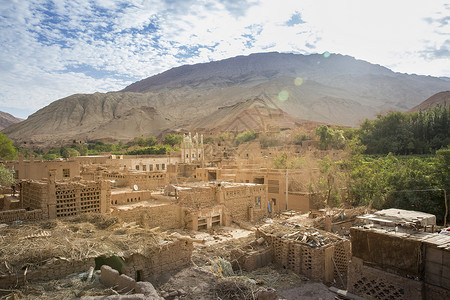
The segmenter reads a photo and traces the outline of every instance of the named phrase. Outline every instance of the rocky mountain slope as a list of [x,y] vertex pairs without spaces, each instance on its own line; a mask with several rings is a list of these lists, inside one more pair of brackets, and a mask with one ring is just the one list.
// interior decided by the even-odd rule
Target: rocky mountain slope
[[[59,100],[40,110],[21,123],[8,128],[5,133],[19,144],[46,147],[78,139],[97,140],[129,140],[138,135],[156,135],[160,132],[200,128],[222,130],[231,126],[236,118],[247,109],[245,105],[257,98],[263,101],[258,104],[293,118],[286,122],[294,125],[298,119],[354,126],[364,119],[374,117],[378,113],[391,110],[406,111],[436,93],[450,88],[450,82],[439,78],[395,73],[384,67],[341,55],[332,55],[327,58],[321,55],[309,55],[269,53],[237,57],[215,62],[177,67],[135,83],[118,92],[87,95],[75,95]],[[248,116],[254,114],[255,107],[249,107]]]
[[0,130],[1,130],[13,124],[23,121],[23,119],[17,118],[10,114],[5,112],[0,111]]
[[409,112],[413,112],[421,110],[425,110],[429,108],[433,107],[437,105],[445,105],[450,106],[450,91],[444,91],[436,94],[435,94],[427,99],[423,102],[409,110]]

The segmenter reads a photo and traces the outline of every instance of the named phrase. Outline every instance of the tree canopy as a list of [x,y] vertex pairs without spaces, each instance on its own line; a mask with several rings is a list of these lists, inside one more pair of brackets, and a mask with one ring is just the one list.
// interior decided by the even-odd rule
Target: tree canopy
[[11,139],[10,139],[5,135],[0,132],[0,159],[11,160],[15,158],[16,154],[16,150]]

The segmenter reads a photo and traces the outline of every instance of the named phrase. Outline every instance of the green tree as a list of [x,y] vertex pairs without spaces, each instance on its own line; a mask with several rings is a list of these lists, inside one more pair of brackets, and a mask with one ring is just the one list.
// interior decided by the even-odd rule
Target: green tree
[[236,136],[235,139],[236,144],[238,145],[242,143],[251,141],[255,139],[256,139],[256,134],[253,130],[249,130],[245,132]]
[[15,158],[16,154],[16,149],[14,148],[12,140],[10,139],[5,135],[0,132],[0,159],[11,160]]
[[344,149],[345,145],[344,131],[341,129],[333,129],[325,125],[316,128],[315,131],[316,136],[319,138],[319,149],[323,150],[338,149]]
[[183,140],[183,136],[178,134],[168,134],[164,137],[163,144],[172,146],[172,147],[176,145],[180,145],[181,144]]
[[0,186],[5,187],[9,187],[10,185],[14,183],[14,179],[12,171],[7,169],[3,164],[0,164]]
[[295,135],[293,143],[296,145],[302,145],[303,141],[310,140],[309,136],[305,134],[298,134],[296,135]]

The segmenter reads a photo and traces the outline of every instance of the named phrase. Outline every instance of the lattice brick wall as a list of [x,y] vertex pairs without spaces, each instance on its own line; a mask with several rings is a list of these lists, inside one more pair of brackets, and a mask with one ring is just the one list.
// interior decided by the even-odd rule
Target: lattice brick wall
[[72,216],[77,214],[76,200],[76,196],[75,189],[71,188],[67,188],[69,189],[57,189],[56,192],[56,216],[59,217]]
[[383,278],[372,278],[370,279],[363,276],[359,280],[354,283],[353,288],[357,294],[364,295],[372,297],[376,299],[385,300],[383,299],[389,300],[406,299],[404,296],[405,292],[403,288],[394,285],[389,283]]
[[81,212],[100,212],[100,192],[99,187],[95,186],[91,186],[93,187],[87,187],[81,190],[80,197],[80,202]]
[[[339,271],[341,275],[345,278],[348,270],[348,265],[351,258],[350,243],[349,241],[343,241],[335,244],[334,253],[334,260]],[[338,273],[336,269],[334,269],[334,277],[338,279]]]

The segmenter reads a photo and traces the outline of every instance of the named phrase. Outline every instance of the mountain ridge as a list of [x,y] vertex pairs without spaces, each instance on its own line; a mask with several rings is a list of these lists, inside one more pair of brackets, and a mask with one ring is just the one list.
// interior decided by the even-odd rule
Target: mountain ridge
[[1,111],[0,112],[0,130],[2,130],[13,124],[23,121],[23,119],[19,118],[16,117],[8,113]]
[[[271,53],[260,53],[247,56],[241,56],[214,62],[177,67],[134,83],[120,91],[106,93],[76,94],[56,101],[32,115],[25,121],[7,128],[4,132],[18,144],[36,147],[46,147],[81,139],[87,140],[124,141],[142,135],[157,135],[163,132],[190,130],[197,128],[223,129],[228,126],[215,126],[214,117],[220,107],[230,106],[261,97],[275,109],[285,112],[286,118],[351,126],[355,126],[366,118],[373,118],[380,113],[393,110],[406,111],[439,91],[450,89],[450,82],[436,77],[396,73],[384,67],[339,54],[327,57],[317,54],[307,55]],[[224,120],[233,120],[233,116],[219,115]],[[250,111],[247,117],[255,113]]]

